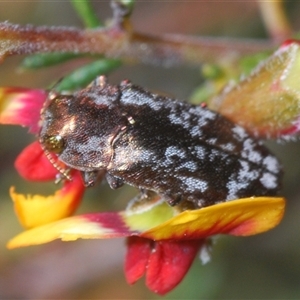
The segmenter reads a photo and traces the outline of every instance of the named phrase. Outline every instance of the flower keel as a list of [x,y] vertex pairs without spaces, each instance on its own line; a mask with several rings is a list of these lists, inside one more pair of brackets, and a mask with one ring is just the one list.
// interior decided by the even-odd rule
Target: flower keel
[[204,240],[170,241],[154,241],[147,239],[136,237],[130,237],[128,240],[128,249],[125,262],[125,273],[128,284],[133,284],[144,275],[146,275],[146,284],[150,290],[158,294],[163,295],[175,288],[181,281],[189,269]]

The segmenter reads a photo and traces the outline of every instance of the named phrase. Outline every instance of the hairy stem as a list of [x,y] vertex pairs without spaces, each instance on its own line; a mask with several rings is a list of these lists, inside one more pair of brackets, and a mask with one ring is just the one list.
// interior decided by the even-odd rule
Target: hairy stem
[[273,43],[266,41],[225,39],[204,37],[190,37],[179,35],[159,35],[153,36],[137,33],[133,33],[118,27],[80,30],[75,28],[59,27],[36,27],[29,25],[25,26],[15,25],[5,22],[0,24],[0,60],[8,56],[18,54],[27,54],[57,52],[67,52],[79,54],[103,54],[107,57],[133,61],[138,62],[169,66],[185,64],[195,66],[205,62],[217,62],[226,59],[235,59],[242,55],[255,53],[260,51],[269,50],[275,47]]

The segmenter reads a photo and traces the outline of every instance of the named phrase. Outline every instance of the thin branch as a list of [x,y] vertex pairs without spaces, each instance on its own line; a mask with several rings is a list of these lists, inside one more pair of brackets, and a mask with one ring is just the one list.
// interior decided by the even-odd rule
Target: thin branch
[[265,1],[259,0],[258,2],[263,21],[269,34],[275,41],[280,42],[291,37],[293,31],[285,11],[284,6],[284,1],[280,0],[274,1]]
[[35,27],[31,25],[21,26],[5,22],[0,24],[0,61],[8,56],[18,54],[27,54],[57,52],[69,52],[79,54],[103,54],[107,57],[133,61],[138,62],[171,66],[184,64],[195,66],[205,62],[213,62],[215,63],[224,59],[236,59],[241,55],[250,54],[262,51],[271,50],[275,45],[268,41],[226,39],[203,37],[190,37],[179,35],[159,35],[153,36],[137,33],[132,33],[117,26],[102,29],[92,29],[80,30],[75,28],[59,27]]

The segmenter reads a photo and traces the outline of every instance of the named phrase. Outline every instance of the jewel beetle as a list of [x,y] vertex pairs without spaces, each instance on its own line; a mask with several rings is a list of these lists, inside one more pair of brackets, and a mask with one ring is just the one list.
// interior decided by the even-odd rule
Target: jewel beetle
[[205,107],[193,105],[151,93],[127,80],[122,81],[119,85],[108,84],[105,77],[101,76],[86,88],[69,95],[53,94],[46,102],[41,115],[40,143],[48,156],[55,155],[70,168],[82,171],[83,179],[86,186],[92,186],[97,180],[98,176],[104,172],[110,187],[116,189],[126,183],[145,191],[154,191],[163,197],[172,206],[188,200],[196,207],[202,207],[239,198],[255,196],[275,196],[279,191],[282,175],[281,167],[276,157],[258,140],[249,135],[244,128],[230,121],[221,115]]

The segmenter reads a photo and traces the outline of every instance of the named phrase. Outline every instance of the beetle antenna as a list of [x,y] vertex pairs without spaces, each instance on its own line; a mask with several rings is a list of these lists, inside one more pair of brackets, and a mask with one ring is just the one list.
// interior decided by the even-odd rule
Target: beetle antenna
[[[54,159],[52,153],[49,152],[44,146],[41,142],[40,142],[42,150],[43,150],[45,155],[51,164],[60,174],[64,178],[70,181],[72,180],[72,178],[69,173],[70,173],[70,169],[67,169],[63,168],[57,164],[57,163]],[[59,182],[61,178],[60,177],[56,183],[58,183]]]

